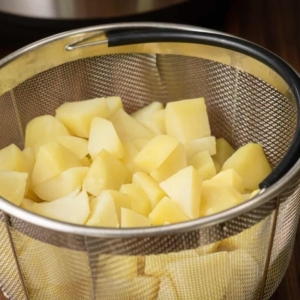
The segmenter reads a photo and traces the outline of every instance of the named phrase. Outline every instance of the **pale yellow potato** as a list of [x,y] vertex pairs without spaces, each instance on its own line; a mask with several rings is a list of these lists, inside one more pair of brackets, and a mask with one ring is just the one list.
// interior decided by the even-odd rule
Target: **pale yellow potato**
[[235,151],[233,147],[223,138],[218,138],[216,141],[216,152],[214,156],[213,157],[218,163],[221,167],[222,167],[224,163]]
[[21,203],[25,195],[27,181],[28,175],[27,173],[16,172],[12,171],[0,171],[0,196],[14,204],[19,206]]
[[179,298],[174,284],[170,278],[165,276],[163,276],[162,278],[161,276],[160,282],[159,291],[157,300],[180,300],[180,298]]
[[[40,203],[44,201],[42,200],[35,194],[31,188],[29,188],[25,194],[25,198],[27,198],[37,203]],[[27,180],[28,182],[28,179]]]
[[221,170],[221,165],[220,164],[215,157],[216,156],[212,156],[213,161],[215,166],[216,171],[218,174]]
[[181,299],[196,299],[223,300],[226,293],[231,273],[228,252],[221,252],[193,258],[188,258],[173,262],[167,265],[167,269],[176,288],[180,300]]
[[59,175],[64,171],[70,168],[82,166],[80,159],[73,153],[59,143],[57,142],[50,142],[40,147],[36,157],[36,162],[32,174],[31,180],[32,188],[39,184],[43,182]]
[[219,180],[225,183],[227,183],[234,188],[240,193],[243,194],[245,189],[244,190],[244,185],[243,180],[239,174],[233,169],[229,169],[222,171],[212,178],[212,180]]
[[240,193],[236,191],[233,187],[221,181],[215,180],[207,180],[203,182],[201,189],[200,217],[201,217],[217,213],[235,206],[243,202],[242,197]]
[[128,176],[128,172],[122,162],[117,159],[111,154],[105,150],[102,150],[92,163],[86,176],[83,182],[83,189],[92,195],[97,196],[104,190],[109,189],[118,190],[121,186],[126,180]]
[[139,139],[133,140],[132,143],[138,150],[139,151],[140,151],[151,141],[147,139],[143,139],[141,138]]
[[23,162],[25,166],[24,167],[24,172],[26,172],[28,174],[26,187],[25,196],[30,195],[31,183],[31,178],[32,174],[36,159],[35,158],[34,150],[30,147],[26,147],[22,152],[23,152]]
[[167,222],[170,224],[175,223],[182,222],[190,220],[190,218],[186,215],[183,212],[175,201],[167,197],[165,197],[157,204],[149,215],[149,218],[151,222],[151,225],[155,226],[158,225],[163,225]]
[[36,146],[40,146],[44,144],[54,140],[57,136],[66,136],[70,135],[70,134],[66,127],[59,120],[54,117],[50,115],[44,115],[35,118],[30,121],[26,126],[25,133],[25,147],[29,147],[33,148]]
[[179,171],[175,174],[159,184],[166,194],[177,203],[181,210],[191,219],[199,217],[199,209],[200,205],[201,189],[202,179],[198,172],[191,166]]
[[114,115],[109,118],[112,122],[114,126],[119,137],[122,141],[127,140],[131,141],[140,138],[151,139],[154,135],[154,134],[142,125],[122,109],[119,109]]
[[115,204],[113,199],[108,197],[102,196],[102,192],[98,197],[93,199],[90,203],[90,211],[91,209],[90,215],[86,223],[84,223],[88,226],[108,227],[117,228],[119,227],[119,223],[117,214]]
[[165,196],[166,196],[165,192],[162,190],[157,181],[156,181],[146,173],[144,172],[137,172],[133,174],[132,181],[135,184],[139,185],[144,191],[151,202],[152,210],[160,200]]
[[45,201],[53,201],[60,198],[64,197],[68,195],[78,188],[81,189],[83,181],[89,169],[88,167],[77,167],[73,168],[70,168],[63,172],[59,175],[55,177],[45,181],[37,185],[33,189],[34,193],[41,199]]
[[91,159],[87,157],[82,157],[84,158],[80,158],[82,159],[80,160],[83,166],[87,167],[91,167],[90,166],[92,163],[92,159]]
[[132,210],[125,208],[121,208],[121,227],[123,228],[130,227],[134,228],[135,227],[147,227],[151,225],[149,218],[148,218],[143,215],[137,213]]
[[75,154],[78,158],[83,159],[88,153],[88,142],[86,139],[77,137],[75,136],[59,136],[61,137],[57,137],[57,141],[69,150]]
[[165,121],[165,109],[162,109],[152,114],[151,123],[148,125],[149,127],[152,131],[153,132],[157,134],[166,134]]
[[27,210],[31,211],[32,209],[32,207],[34,203],[35,202],[30,199],[24,198],[23,198],[20,204],[20,207],[26,210]]
[[120,109],[124,108],[123,107],[123,104],[121,98],[116,96],[111,96],[113,97],[106,97],[105,99],[107,103],[108,107],[108,112],[109,110],[107,117],[108,118],[110,117]]
[[252,190],[256,190],[261,182],[271,173],[272,169],[268,161],[263,149],[261,145],[253,143],[249,143],[244,146],[240,147],[231,157],[227,159],[223,165],[222,170],[233,169],[240,175],[243,180],[245,189]]
[[213,178],[216,174],[215,164],[214,163],[208,151],[202,151],[192,156],[188,162],[188,164],[194,167],[204,180],[207,180]]
[[91,123],[90,131],[88,143],[88,151],[90,155],[93,159],[104,149],[108,151],[118,159],[122,158],[124,155],[124,149],[119,137],[116,131],[112,122],[103,118],[95,117]]
[[215,154],[216,154],[216,138],[213,136],[209,136],[207,137],[203,137],[192,141],[185,144],[185,148],[186,154],[188,160],[196,154],[203,151],[208,151],[211,156]]
[[14,144],[12,144],[0,150],[0,170],[5,171],[28,172],[27,171],[27,165],[25,160],[24,153]]
[[177,252],[173,252],[165,254],[151,255],[146,255],[145,258],[145,269],[144,271],[146,275],[151,276],[159,277],[164,276],[168,276],[170,275],[168,270],[167,267],[170,263],[183,260],[183,259],[194,258],[198,258],[198,254],[195,250],[191,249],[192,250],[188,250]]
[[120,160],[125,166],[131,175],[136,172],[140,170],[139,169],[135,164],[133,161],[133,160],[135,157],[139,152],[139,150],[135,147],[131,141],[124,141],[122,142],[124,149],[124,157],[121,159]]
[[76,191],[65,197],[52,201],[53,202],[35,203],[33,204],[31,209],[33,212],[49,218],[54,219],[65,222],[77,224],[81,225],[85,224],[86,221],[90,213],[89,200],[87,193],[85,191],[79,192],[79,188]]
[[91,122],[94,117],[105,117],[109,114],[109,110],[107,102],[104,98],[96,98],[92,99],[83,101],[67,102],[64,103],[56,109],[56,118],[62,122],[67,128],[71,134],[79,137],[88,138],[90,129]]
[[198,99],[193,99],[170,102],[167,103],[165,110],[166,111],[165,122],[166,130],[167,134],[176,138],[184,144],[200,138],[210,136],[211,134],[209,122],[205,103],[204,98],[196,98]]
[[147,217],[151,211],[151,203],[147,195],[144,191],[139,185],[132,183],[128,184],[123,184],[120,189],[120,192],[129,196],[130,198],[130,203],[132,211],[138,213]]

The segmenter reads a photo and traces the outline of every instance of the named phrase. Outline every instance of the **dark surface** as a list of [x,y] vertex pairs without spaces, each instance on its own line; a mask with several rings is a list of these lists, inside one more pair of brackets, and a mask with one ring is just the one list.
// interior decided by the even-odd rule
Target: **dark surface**
[[[271,0],[231,0],[231,4],[224,13],[222,18],[215,13],[210,16],[211,20],[206,21],[209,27],[215,27],[221,30],[247,39],[265,47],[272,51],[284,59],[289,63],[298,71],[300,71],[300,20],[299,16],[300,10],[300,0],[279,0],[275,1]],[[292,258],[287,272],[279,287],[271,299],[274,300],[295,300],[300,299],[300,233],[298,229],[296,241]],[[4,46],[3,39],[0,48],[0,58],[12,51],[14,47],[11,44]],[[0,300],[6,299],[1,294],[0,290]],[[2,31],[7,29],[2,27]]]

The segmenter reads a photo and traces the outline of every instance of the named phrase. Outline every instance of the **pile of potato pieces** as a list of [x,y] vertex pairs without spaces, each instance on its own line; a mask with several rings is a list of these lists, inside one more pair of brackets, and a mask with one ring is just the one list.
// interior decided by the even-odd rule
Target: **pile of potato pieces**
[[249,199],[258,192],[258,184],[272,171],[261,145],[254,143],[249,143],[235,151],[225,139],[212,137],[204,98],[199,98],[170,102],[164,107],[162,103],[154,102],[130,115],[125,112],[120,97],[107,97],[75,102],[67,102],[58,107],[55,116],[47,115],[36,117],[27,124],[25,135],[25,147],[23,151],[13,144],[0,151],[0,196],[29,211],[57,220],[83,225],[115,228],[122,227],[142,227],[171,224],[206,216],[228,209]]

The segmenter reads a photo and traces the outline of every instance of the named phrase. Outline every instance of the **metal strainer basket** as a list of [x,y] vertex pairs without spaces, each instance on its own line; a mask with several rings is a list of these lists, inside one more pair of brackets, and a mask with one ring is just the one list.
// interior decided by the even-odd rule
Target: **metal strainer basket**
[[273,54],[249,42],[217,32],[187,26],[139,23],[107,25],[68,32],[38,42],[7,57],[0,62],[0,148],[13,143],[23,148],[24,128],[31,119],[42,114],[54,114],[56,108],[64,102],[116,95],[121,96],[126,110],[131,112],[153,101],[166,102],[203,96],[207,104],[212,132],[216,137],[224,137],[236,148],[250,141],[261,143],[275,171],[261,184],[262,192],[253,199],[229,210],[207,217],[183,223],[157,227],[133,229],[111,229],[77,226],[44,218],[26,211],[0,198],[0,286],[10,299],[66,300],[87,299],[195,299],[212,300],[269,299],[282,279],[289,263],[298,223],[300,203],[299,184],[299,124],[300,81],[293,69]]

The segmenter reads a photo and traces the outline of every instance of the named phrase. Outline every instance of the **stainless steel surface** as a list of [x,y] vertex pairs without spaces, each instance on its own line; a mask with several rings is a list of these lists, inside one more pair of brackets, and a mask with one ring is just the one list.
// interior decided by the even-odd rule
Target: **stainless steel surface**
[[[256,141],[263,145],[272,166],[276,166],[285,154],[292,140],[297,124],[297,111],[294,98],[282,77],[260,62],[245,55],[219,47],[179,43],[154,43],[115,47],[109,48],[106,43],[67,51],[66,46],[99,40],[99,35],[108,30],[133,26],[124,24],[94,27],[62,34],[34,44],[11,55],[0,62],[0,137],[0,148],[13,142],[23,147],[23,130],[30,119],[41,114],[53,114],[58,105],[66,101],[74,101],[103,96],[121,95],[126,111],[131,112],[155,100],[164,103],[173,100],[205,96],[213,134],[224,137],[236,148],[249,141]],[[10,217],[10,228],[27,288],[31,299],[156,299],[158,291],[145,288],[143,283],[145,272],[145,260],[155,258],[158,270],[166,266],[170,252],[182,259],[194,251],[203,255],[203,246],[212,245],[218,255],[233,255],[234,259],[225,260],[217,265],[219,282],[212,288],[203,278],[195,285],[190,279],[181,287],[190,290],[185,299],[199,298],[197,291],[203,279],[203,291],[213,299],[212,290],[222,290],[226,280],[235,276],[234,261],[244,270],[236,280],[239,284],[227,287],[224,296],[215,299],[258,299],[260,293],[267,300],[279,283],[288,264],[297,227],[300,207],[299,182],[300,161],[279,181],[252,200],[234,208],[216,215],[184,223],[160,227],[133,229],[116,229],[92,228],[67,224],[38,216],[17,207],[0,198],[0,229],[6,212]],[[10,295],[13,288],[21,293],[19,281],[13,282],[8,277],[0,278],[1,284]],[[193,27],[160,24],[135,24],[136,27],[150,26],[186,29],[202,31]],[[172,280],[179,280],[185,270],[193,267],[186,261],[185,268],[173,269]],[[13,263],[13,256],[4,254],[5,264],[0,264],[0,275]],[[7,252],[8,238],[4,235],[0,250],[0,256]],[[254,265],[240,252],[235,249],[243,249],[255,261]],[[268,272],[265,289],[263,277],[266,267]],[[208,276],[213,268],[203,269],[199,269]],[[276,210],[277,199],[281,200],[280,207]],[[276,227],[274,238],[272,228],[275,223]],[[226,39],[225,35],[220,34],[220,39]]]
[[119,17],[149,12],[164,8],[189,1],[190,0],[110,0],[31,0],[0,0],[0,12],[18,15],[28,17],[50,19],[81,19],[104,18]]

